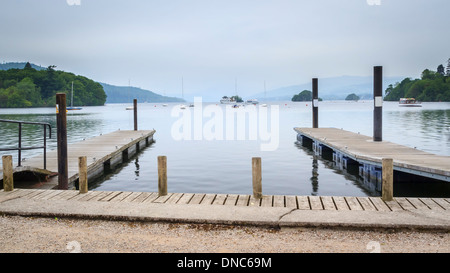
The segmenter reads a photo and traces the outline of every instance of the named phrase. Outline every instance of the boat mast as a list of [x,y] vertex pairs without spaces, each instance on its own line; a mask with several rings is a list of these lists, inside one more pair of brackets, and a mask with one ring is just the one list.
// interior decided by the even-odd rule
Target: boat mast
[[72,87],[71,100],[71,107],[73,107],[73,80],[72,82]]

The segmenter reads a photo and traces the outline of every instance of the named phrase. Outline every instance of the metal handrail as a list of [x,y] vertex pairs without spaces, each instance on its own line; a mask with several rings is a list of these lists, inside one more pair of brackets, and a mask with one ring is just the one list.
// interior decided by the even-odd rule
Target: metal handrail
[[[18,147],[16,148],[6,148],[0,149],[0,151],[13,151],[17,150],[18,152],[18,164],[19,168],[21,165],[22,157],[21,159],[22,150],[43,149],[44,149],[44,169],[46,169],[46,154],[47,144],[46,140],[47,132],[47,126],[49,129],[49,139],[51,139],[51,125],[48,123],[29,122],[10,120],[4,120],[0,119],[0,122],[9,123],[14,123],[19,124],[19,132]],[[43,126],[44,130],[44,144],[43,146],[33,147],[22,147],[22,124],[36,125],[40,125]]]

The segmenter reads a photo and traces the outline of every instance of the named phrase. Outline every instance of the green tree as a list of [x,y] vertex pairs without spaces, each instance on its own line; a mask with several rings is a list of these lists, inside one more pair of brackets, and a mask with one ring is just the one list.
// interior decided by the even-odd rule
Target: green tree
[[445,70],[443,65],[441,64],[440,64],[437,69],[437,73],[438,73],[443,76],[445,76]]
[[234,96],[231,97],[232,101],[233,99],[237,102],[239,103],[244,101],[243,100],[241,97],[240,97],[236,95]]
[[24,68],[25,69],[33,69],[30,63],[28,62],[27,62]]
[[422,80],[429,79],[433,80],[434,79],[436,78],[436,72],[432,71],[428,69],[425,69],[422,73]]

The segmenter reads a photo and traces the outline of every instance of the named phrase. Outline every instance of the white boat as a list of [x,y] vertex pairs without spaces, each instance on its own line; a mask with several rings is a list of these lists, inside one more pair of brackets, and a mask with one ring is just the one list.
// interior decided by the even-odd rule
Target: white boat
[[186,105],[180,105],[180,109],[186,109]]
[[236,100],[234,98],[230,98],[226,96],[224,96],[220,101],[221,104],[236,104]]
[[422,107],[421,102],[418,102],[416,99],[412,98],[401,98],[399,102],[399,106],[402,107]]
[[134,106],[129,106],[131,107],[126,107],[126,110],[134,110]]
[[259,103],[257,99],[250,99],[249,100],[248,99],[246,103],[248,104],[252,104],[255,105]]

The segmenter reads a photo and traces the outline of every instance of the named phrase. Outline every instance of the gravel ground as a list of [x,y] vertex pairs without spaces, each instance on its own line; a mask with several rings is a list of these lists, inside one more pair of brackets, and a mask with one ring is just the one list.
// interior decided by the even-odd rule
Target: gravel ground
[[438,232],[400,231],[370,231],[302,228],[272,229],[257,227],[219,226],[215,225],[126,222],[118,222],[94,220],[38,218],[11,216],[0,216],[0,253],[65,253],[72,252],[95,253],[275,253],[364,253],[372,252],[391,253],[450,253],[450,234]]

